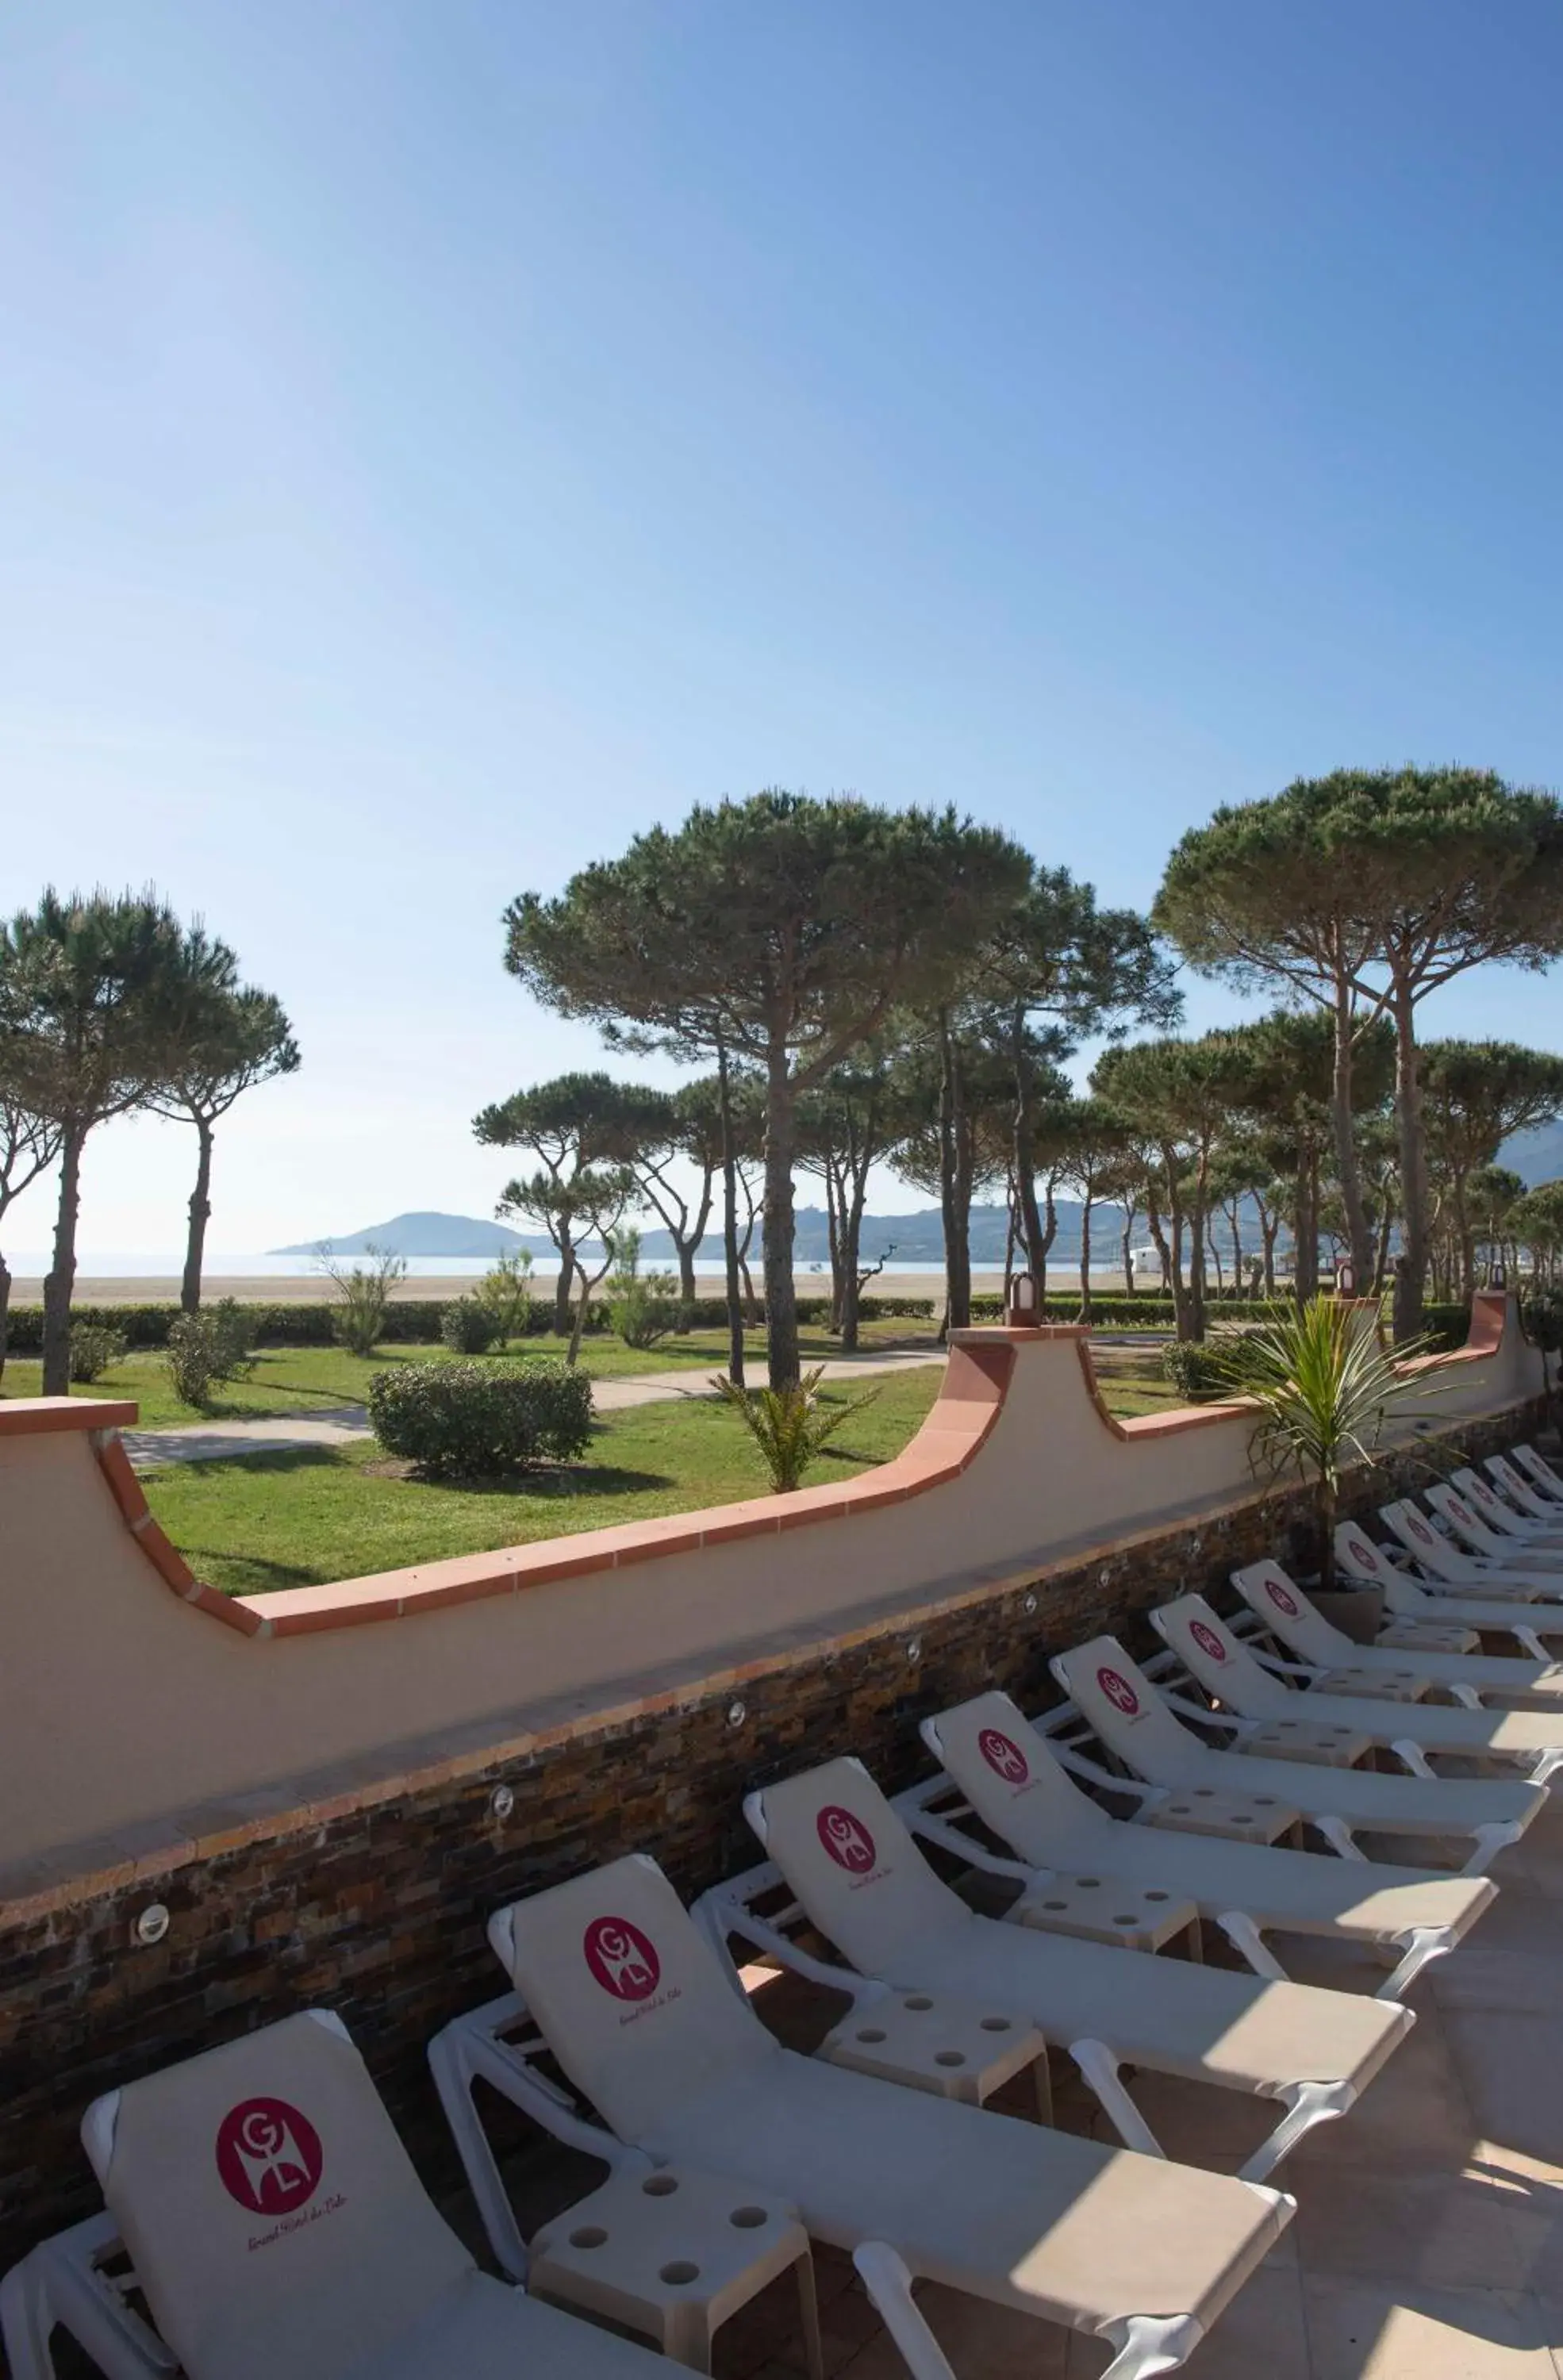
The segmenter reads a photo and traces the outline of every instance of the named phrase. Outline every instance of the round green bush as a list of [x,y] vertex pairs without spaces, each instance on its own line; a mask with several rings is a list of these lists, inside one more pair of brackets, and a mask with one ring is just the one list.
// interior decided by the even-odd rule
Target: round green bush
[[388,1453],[415,1463],[429,1477],[485,1476],[518,1470],[541,1460],[576,1460],[589,1446],[593,1394],[589,1377],[560,1362],[544,1359],[515,1368],[436,1361],[410,1364],[371,1377],[367,1405],[375,1436]]
[[124,1332],[109,1325],[79,1321],[72,1324],[69,1336],[69,1378],[76,1384],[93,1384],[124,1357],[127,1352],[127,1340]]
[[487,1353],[500,1336],[501,1319],[488,1305],[474,1296],[464,1296],[445,1306],[441,1318],[441,1337],[445,1346],[459,1354],[475,1355]]
[[1194,1342],[1171,1342],[1162,1348],[1159,1365],[1164,1377],[1173,1383],[1192,1403],[1218,1401],[1242,1394],[1232,1380],[1232,1348],[1218,1349]]

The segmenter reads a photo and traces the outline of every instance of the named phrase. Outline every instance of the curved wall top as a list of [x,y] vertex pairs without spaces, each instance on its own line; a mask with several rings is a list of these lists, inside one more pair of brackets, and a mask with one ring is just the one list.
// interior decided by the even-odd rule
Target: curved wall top
[[[79,1400],[0,1403],[0,1856],[120,1868],[176,1836],[236,1837],[267,1813],[297,1808],[307,1779],[329,1772],[343,1793],[407,1768],[450,1773],[494,1755],[495,1742],[573,1732],[695,1684],[710,1693],[792,1650],[1096,1549],[1111,1550],[1170,1523],[1252,1497],[1248,1419],[1241,1406],[1207,1406],[1121,1424],[1099,1404],[1084,1330],[1061,1328],[957,1333],[940,1395],[918,1435],[897,1459],[848,1483],[238,1602],[199,1584],[151,1518],[116,1437],[134,1407]],[[1424,1406],[1431,1423],[1516,1403],[1540,1390],[1539,1358],[1521,1339],[1506,1299],[1478,1298],[1470,1346]]]

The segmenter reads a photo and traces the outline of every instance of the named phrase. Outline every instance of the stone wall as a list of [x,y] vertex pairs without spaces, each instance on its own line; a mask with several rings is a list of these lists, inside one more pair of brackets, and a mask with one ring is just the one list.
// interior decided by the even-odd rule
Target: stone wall
[[[337,2009],[362,2046],[430,2180],[454,2180],[454,2161],[423,2061],[427,2039],[447,2018],[503,1987],[483,1931],[488,1913],[506,1901],[633,1848],[653,1852],[687,1895],[757,1856],[740,1807],[751,1786],[851,1748],[893,1790],[924,1771],[918,1719],[993,1683],[1036,1708],[1050,1699],[1048,1655],[1109,1627],[1147,1650],[1146,1607],[1197,1585],[1226,1605],[1229,1570],[1277,1548],[1301,1569],[1314,1560],[1302,1495],[1292,1491],[971,1585],[751,1669],[735,1689],[731,1672],[672,1691],[610,1726],[414,1791],[391,1784],[337,1812],[278,1807],[229,1850],[127,1878],[90,1897],[42,1896],[0,1934],[0,2270],[40,2236],[91,2210],[96,2195],[76,2131],[90,2098],[151,2068],[312,2002]],[[1437,1447],[1477,1458],[1531,1434],[1541,1409],[1513,1405],[1442,1430]],[[1354,1515],[1426,1483],[1426,1448],[1393,1454],[1347,1497]],[[136,1946],[135,1918],[155,1898],[173,1918],[161,1945]],[[489,1796],[501,1780],[515,1790],[515,1809],[501,1824]]]

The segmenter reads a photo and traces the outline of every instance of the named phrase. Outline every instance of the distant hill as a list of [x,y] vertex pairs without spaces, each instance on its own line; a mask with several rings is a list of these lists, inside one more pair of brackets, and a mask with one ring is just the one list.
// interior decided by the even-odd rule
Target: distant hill
[[[544,1235],[520,1233],[494,1221],[435,1212],[409,1212],[350,1233],[277,1248],[269,1254],[307,1257],[321,1247],[339,1257],[363,1256],[371,1245],[406,1257],[482,1258],[527,1247],[543,1263],[553,1256],[551,1245]],[[890,1264],[940,1263],[944,1255],[940,1210],[932,1208],[911,1214],[866,1215],[860,1246],[866,1263],[888,1254]],[[973,1263],[980,1267],[1001,1267],[1005,1252],[1007,1220],[1001,1206],[977,1206],[972,1209],[970,1239]],[[829,1261],[829,1222],[824,1210],[809,1207],[796,1210],[795,1261],[805,1267]],[[1058,1232],[1050,1260],[1060,1266],[1078,1260],[1081,1209],[1075,1203],[1060,1201]],[[1112,1257],[1121,1225],[1117,1209],[1104,1207],[1093,1210],[1093,1244],[1099,1261]],[[674,1256],[671,1236],[660,1229],[643,1232],[642,1257],[648,1264],[663,1265]],[[720,1232],[707,1233],[698,1260],[718,1267],[723,1258]],[[759,1256],[757,1227],[750,1262]]]
[[1500,1153],[1500,1162],[1521,1175],[1529,1187],[1563,1177],[1563,1123],[1541,1127],[1509,1140]]
[[486,1257],[528,1246],[536,1253],[549,1249],[546,1238],[527,1238],[494,1221],[433,1212],[403,1213],[385,1222],[349,1234],[281,1247],[268,1252],[273,1255],[309,1257],[321,1248],[338,1256],[362,1256],[372,1245],[406,1257]]

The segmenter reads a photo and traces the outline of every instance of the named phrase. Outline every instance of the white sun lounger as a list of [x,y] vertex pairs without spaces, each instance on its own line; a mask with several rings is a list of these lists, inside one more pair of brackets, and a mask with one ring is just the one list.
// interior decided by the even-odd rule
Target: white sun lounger
[[1374,1545],[1359,1523],[1339,1524],[1335,1536],[1337,1560],[1345,1575],[1362,1584],[1381,1586],[1387,1606],[1397,1617],[1394,1645],[1408,1643],[1403,1629],[1415,1628],[1415,1645],[1432,1645],[1435,1636],[1463,1638],[1464,1644],[1448,1643],[1442,1649],[1460,1650],[1479,1640],[1477,1633],[1510,1634],[1537,1663],[1546,1663],[1550,1658],[1542,1640],[1544,1633],[1563,1636],[1563,1617],[1529,1602],[1504,1602],[1447,1589],[1435,1594],[1412,1576],[1398,1550]]
[[1368,1689],[1380,1677],[1392,1693],[1398,1693],[1407,1677],[1448,1694],[1473,1708],[1488,1694],[1543,1706],[1563,1705],[1563,1664],[1549,1660],[1359,1645],[1332,1625],[1278,1563],[1268,1560],[1231,1572],[1231,1582],[1266,1630],[1315,1672],[1315,1686],[1339,1692],[1338,1681],[1352,1679],[1354,1693]]
[[[52,2329],[63,2325],[115,2380],[656,2380],[659,2359],[482,2273],[426,2194],[358,2054],[335,2015],[311,2010],[124,2087],[88,2108],[81,2132],[109,2211],[40,2246],[0,2286],[5,2345],[14,2380],[50,2380]],[[149,2329],[99,2268],[123,2245],[158,2329]]]
[[1279,1979],[1285,1971],[1262,1939],[1268,1932],[1322,1934],[1401,1950],[1402,1956],[1375,1996],[1397,2000],[1424,1964],[1450,1951],[1496,1896],[1491,1880],[1337,1860],[1287,1848],[1157,1829],[1114,1816],[1072,1781],[1046,1739],[1006,1694],[994,1691],[922,1722],[923,1739],[981,1823],[1014,1849],[1024,1867],[998,1861],[936,1807],[951,1796],[941,1779],[896,1798],[914,1829],[976,1864],[1018,1876],[1026,1888],[1007,1917],[1028,1924],[1052,1876],[1099,1877],[1105,1887],[1126,1883],[1193,1900],[1205,1917],[1221,1928],[1256,1972]]
[[[974,1912],[939,1876],[861,1762],[845,1757],[746,1797],[745,1815],[800,1906],[858,1974],[891,1987],[1022,2010],[1051,2042],[1067,2046],[1127,2145],[1158,2153],[1158,2145],[1118,2073],[1122,2063],[1275,2100],[1283,2111],[1274,2130],[1242,2170],[1245,2180],[1264,2180],[1310,2128],[1345,2113],[1409,2029],[1412,2013],[1397,2006],[1025,1928]],[[766,1870],[706,1896],[726,1931],[757,1938],[750,1904]],[[782,1956],[785,1937],[769,1928],[758,1939]]]
[[1544,1791],[1524,1782],[1396,1777],[1363,1771],[1318,1768],[1301,1763],[1261,1760],[1209,1748],[1173,1711],[1114,1638],[1104,1636],[1051,1661],[1054,1674],[1102,1742],[1135,1774],[1178,1790],[1161,1807],[1161,1815],[1176,1818],[1183,1801],[1194,1819],[1200,1799],[1241,1785],[1250,1792],[1270,1791],[1292,1803],[1343,1856],[1361,1855],[1354,1840],[1357,1831],[1472,1838],[1475,1845],[1462,1873],[1482,1874],[1500,1849],[1521,1835],[1546,1802]]
[[1380,1518],[1410,1553],[1431,1594],[1474,1592],[1504,1602],[1563,1602],[1563,1577],[1524,1571],[1519,1566],[1500,1568],[1464,1553],[1408,1499],[1381,1508]]
[[[1144,2380],[1181,2364],[1275,2241],[1293,2210],[1290,2200],[1266,2189],[1070,2136],[786,2051],[767,2030],[652,1861],[635,1854],[498,1912],[489,1931],[516,1991],[448,2026],[430,2047],[431,2065],[480,2207],[504,2195],[470,2092],[479,2076],[566,2140],[612,2164],[635,2154],[659,2167],[683,2161],[734,2174],[796,2204],[812,2235],[852,2251],[867,2289],[917,2380],[950,2380],[949,2369],[910,2293],[915,2275],[1107,2340],[1116,2351],[1103,2380]],[[610,2131],[586,2121],[502,2034],[527,2015]]]
[[1563,1550],[1537,1542],[1523,1542],[1521,1536],[1494,1527],[1483,1511],[1455,1483],[1438,1484],[1426,1489],[1426,1501],[1448,1524],[1457,1542],[1478,1560],[1501,1568],[1508,1562],[1521,1562],[1528,1569],[1553,1576],[1563,1570]]
[[1150,1612],[1151,1622],[1181,1663],[1205,1692],[1248,1720],[1267,1720],[1282,1758],[1291,1714],[1311,1717],[1319,1724],[1353,1725],[1393,1752],[1415,1776],[1433,1778],[1427,1756],[1439,1755],[1506,1761],[1521,1766],[1528,1782],[1544,1787],[1563,1761],[1563,1714],[1495,1711],[1430,1703],[1372,1702],[1315,1688],[1301,1692],[1266,1666],[1227,1628],[1203,1597],[1192,1594]]
[[1563,1507],[1547,1498],[1507,1456],[1487,1457],[1485,1467],[1494,1485],[1481,1479],[1476,1472],[1455,1474],[1457,1484],[1469,1485],[1473,1495],[1480,1489],[1483,1507],[1490,1515],[1496,1504],[1501,1507],[1507,1524],[1511,1524],[1525,1534],[1537,1536],[1544,1543],[1563,1544]]
[[1548,1462],[1530,1444],[1518,1444],[1510,1451],[1514,1461],[1549,1503],[1563,1504],[1563,1479]]

